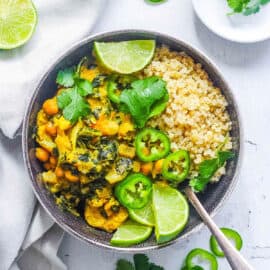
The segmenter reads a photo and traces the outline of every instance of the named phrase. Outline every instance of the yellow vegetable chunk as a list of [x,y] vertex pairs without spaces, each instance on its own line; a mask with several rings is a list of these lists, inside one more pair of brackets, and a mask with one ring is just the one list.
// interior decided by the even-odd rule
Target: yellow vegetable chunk
[[122,156],[133,159],[135,156],[135,148],[133,147],[131,147],[125,144],[120,144],[118,150],[119,155]]
[[120,137],[124,137],[127,136],[129,132],[133,132],[134,130],[134,125],[130,122],[122,122],[124,123],[120,124],[118,132],[118,134]]
[[108,136],[112,136],[117,134],[119,129],[119,126],[117,122],[112,120],[101,117],[96,123],[94,126],[95,129],[99,130],[102,134],[103,135]]
[[62,115],[60,118],[54,118],[54,122],[55,126],[59,128],[60,130],[65,131],[71,128],[72,126],[71,122],[63,117]]
[[128,213],[127,211],[124,207],[120,206],[118,210],[118,212],[114,213],[106,218],[102,213],[102,208],[93,207],[88,204],[86,204],[85,211],[85,218],[88,224],[96,228],[102,229],[108,232],[112,232],[116,230],[128,217]]
[[56,184],[58,181],[57,182],[57,177],[55,173],[53,171],[49,170],[50,171],[44,172],[42,174],[42,180],[46,183],[52,184]]

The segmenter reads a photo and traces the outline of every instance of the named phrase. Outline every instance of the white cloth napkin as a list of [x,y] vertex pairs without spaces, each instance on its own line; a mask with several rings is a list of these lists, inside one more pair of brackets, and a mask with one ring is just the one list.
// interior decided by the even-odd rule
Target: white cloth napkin
[[0,51],[0,128],[4,134],[0,133],[0,219],[0,270],[14,269],[29,270],[53,270],[66,269],[56,255],[62,236],[62,232],[57,225],[53,226],[53,222],[39,205],[34,212],[36,201],[30,186],[28,178],[23,165],[20,137],[10,140],[3,135],[12,138],[20,126],[27,101],[43,71],[70,45],[74,42],[89,34],[105,3],[105,0],[34,0],[38,15],[38,22],[36,30],[31,40],[23,47],[9,51]]
[[35,84],[44,70],[74,42],[89,34],[100,13],[104,4],[104,0],[33,0],[38,13],[38,22],[35,33],[30,41],[24,46],[14,50],[6,51],[0,50],[0,99],[1,103],[0,110],[0,128],[8,137],[12,137],[19,126],[22,120],[24,110],[28,96],[34,90]]

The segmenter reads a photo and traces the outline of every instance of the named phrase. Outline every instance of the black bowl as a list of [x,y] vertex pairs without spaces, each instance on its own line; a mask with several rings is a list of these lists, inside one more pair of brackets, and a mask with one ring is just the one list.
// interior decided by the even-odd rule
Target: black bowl
[[40,202],[54,220],[66,231],[80,239],[88,243],[114,250],[125,251],[141,251],[160,248],[174,243],[189,236],[193,232],[197,231],[201,227],[202,223],[196,212],[191,208],[189,221],[184,231],[176,239],[158,246],[153,236],[143,243],[127,248],[115,247],[110,245],[111,234],[95,229],[87,225],[83,219],[61,211],[55,203],[53,198],[38,179],[38,174],[43,170],[40,164],[35,157],[34,152],[36,145],[35,141],[32,137],[33,129],[35,125],[36,116],[44,101],[54,95],[56,90],[56,76],[59,69],[78,64],[81,58],[86,55],[90,56],[92,51],[93,41],[116,41],[136,39],[155,39],[158,44],[165,44],[173,50],[179,51],[183,51],[193,58],[196,62],[201,63],[203,67],[208,73],[215,86],[219,87],[228,102],[228,109],[232,122],[232,129],[231,133],[233,144],[233,149],[236,154],[236,158],[228,162],[226,173],[218,183],[209,186],[204,193],[199,195],[201,201],[207,212],[213,215],[222,204],[231,192],[236,180],[236,173],[239,167],[240,153],[240,128],[239,117],[237,107],[230,88],[217,68],[209,59],[196,49],[182,41],[160,33],[138,30],[122,30],[124,31],[109,32],[88,37],[75,45],[61,56],[50,68],[43,76],[30,101],[24,118],[23,133],[23,149],[25,162],[31,181],[35,193]]

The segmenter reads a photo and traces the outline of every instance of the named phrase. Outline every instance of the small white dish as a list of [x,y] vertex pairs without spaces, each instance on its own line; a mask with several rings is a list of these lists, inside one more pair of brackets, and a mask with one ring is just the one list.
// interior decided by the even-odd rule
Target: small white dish
[[235,42],[246,43],[251,43],[265,40],[270,38],[270,3],[262,7],[259,13],[253,15],[247,16],[240,14],[230,15],[226,15],[232,11],[227,4],[227,0],[192,0],[195,11],[198,16],[205,25],[211,30],[218,35],[224,38]]

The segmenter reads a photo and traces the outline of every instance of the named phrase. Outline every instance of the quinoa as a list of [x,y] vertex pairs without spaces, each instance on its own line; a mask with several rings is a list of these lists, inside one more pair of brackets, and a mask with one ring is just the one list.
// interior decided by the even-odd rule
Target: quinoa
[[[231,121],[228,113],[226,109],[227,103],[219,88],[215,87],[207,74],[199,63],[195,63],[193,59],[182,52],[171,51],[166,47],[157,48],[152,62],[141,72],[141,77],[157,76],[161,77],[166,81],[169,94],[169,102],[164,112],[158,116],[149,121],[149,125],[166,131],[171,141],[171,146],[172,150],[183,149],[189,151],[191,162],[191,170],[190,177],[197,176],[198,166],[203,160],[215,158],[218,147],[226,141],[223,149],[228,150],[232,148],[231,139],[229,135],[231,128]],[[225,167],[219,169],[212,181],[218,181],[221,175],[225,173]]]

